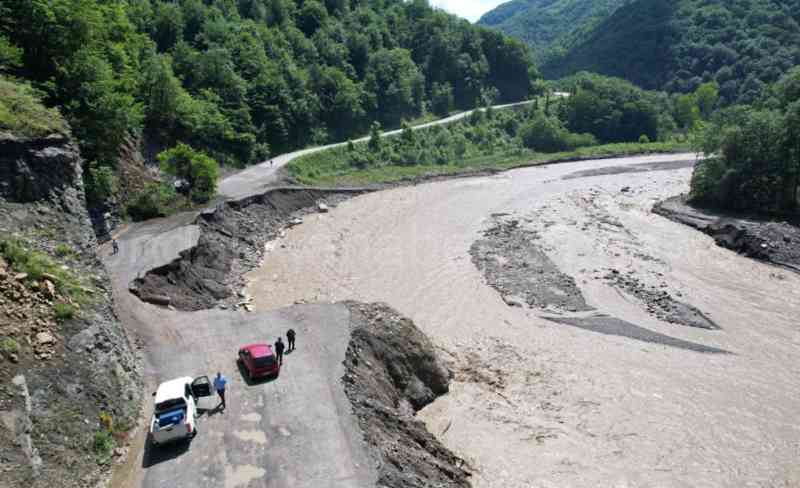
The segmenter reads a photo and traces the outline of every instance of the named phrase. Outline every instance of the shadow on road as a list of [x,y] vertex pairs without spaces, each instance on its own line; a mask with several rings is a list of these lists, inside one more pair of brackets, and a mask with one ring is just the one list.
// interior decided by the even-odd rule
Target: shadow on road
[[142,467],[146,469],[153,466],[179,457],[188,452],[191,441],[189,440],[168,444],[161,446],[154,446],[148,437],[145,441],[144,451],[142,458]]

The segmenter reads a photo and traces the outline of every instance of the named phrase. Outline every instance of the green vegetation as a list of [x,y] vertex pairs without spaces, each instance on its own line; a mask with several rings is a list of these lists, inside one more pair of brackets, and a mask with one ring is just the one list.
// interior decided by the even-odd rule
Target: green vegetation
[[796,213],[798,209],[798,186],[800,182],[800,68],[795,68],[770,89],[764,97],[752,106],[733,107],[717,114],[698,137],[698,148],[710,157],[697,166],[691,182],[691,198],[697,203],[730,209],[789,214]]
[[68,303],[63,302],[59,302],[55,304],[53,308],[56,319],[60,321],[70,320],[75,317],[76,311],[74,306]]
[[216,188],[219,177],[219,164],[203,153],[195,150],[182,143],[173,148],[159,154],[158,159],[161,164],[162,171],[186,182],[191,200],[200,203],[204,203],[210,200],[216,193]]
[[[688,146],[672,138],[676,124],[669,115],[669,99],[636,88],[624,81],[588,74],[574,82],[575,95],[565,98],[536,100],[532,105],[512,109],[477,111],[461,121],[414,131],[405,124],[401,134],[381,139],[378,126],[373,126],[368,142],[344,145],[298,158],[288,165],[289,172],[303,184],[360,184],[392,181],[424,175],[450,174],[485,169],[503,169],[524,164],[567,159],[678,150]],[[660,102],[667,107],[665,116],[656,116]],[[579,94],[590,94],[590,104]]]
[[151,183],[146,185],[143,191],[139,192],[127,206],[125,210],[128,216],[135,221],[140,221],[154,218],[167,216],[181,210],[191,208],[191,202],[186,198],[178,194],[172,185],[165,183]]
[[[489,101],[515,101],[528,97],[537,74],[524,44],[476,26],[429,7],[425,0],[304,0],[17,0],[0,4],[0,71],[25,79],[44,93],[46,105],[60,108],[80,143],[83,156],[95,170],[86,172],[92,202],[104,201],[114,190],[102,168],[115,168],[120,146],[131,134],[142,134],[148,147],[170,148],[184,142],[222,165],[244,166],[288,150],[363,134],[375,120],[385,127],[397,127],[402,120],[481,105]],[[0,111],[0,120],[17,128],[17,109]]]
[[66,257],[70,257],[76,255],[76,252],[73,247],[69,245],[64,243],[60,243],[55,247],[54,251],[57,256],[62,258]]
[[48,279],[53,283],[57,291],[77,303],[83,303],[88,300],[91,290],[83,285],[79,278],[56,262],[44,253],[33,250],[21,241],[17,239],[1,239],[0,244],[0,254],[15,272],[27,274],[26,280],[30,282]]
[[[25,83],[12,81],[6,77],[0,76],[0,131],[7,131],[27,137],[35,137],[44,136],[56,133],[65,134],[68,130],[65,122],[57,110],[45,108],[41,102],[41,94]],[[0,38],[0,63],[2,60],[2,38]]]
[[19,343],[12,338],[7,337],[0,340],[0,352],[7,354],[17,354],[20,349]]
[[479,20],[479,24],[496,29],[506,34],[523,41],[532,48],[536,59],[540,61],[558,55],[577,38],[592,30],[620,7],[631,2],[633,0],[512,0],[499,6],[486,14]]
[[92,444],[92,451],[95,455],[98,464],[104,464],[108,463],[112,455],[115,446],[115,442],[111,432],[105,429],[102,429],[95,432]]
[[555,78],[581,70],[591,71],[625,78],[645,88],[678,93],[693,93],[702,83],[715,82],[719,85],[720,104],[725,106],[737,103],[751,103],[759,97],[766,86],[777,81],[791,67],[800,63],[800,0],[727,0],[723,1],[695,0],[636,0],[618,9],[604,21],[575,39],[562,55],[551,58],[541,69],[546,75]]

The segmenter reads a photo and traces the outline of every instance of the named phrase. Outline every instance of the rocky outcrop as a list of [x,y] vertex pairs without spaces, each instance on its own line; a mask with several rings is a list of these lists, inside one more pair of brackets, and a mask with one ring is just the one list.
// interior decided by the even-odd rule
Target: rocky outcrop
[[375,456],[379,476],[377,487],[469,487],[470,474],[463,461],[440,443],[413,414],[449,391],[450,372],[438,361],[432,342],[409,320],[384,304],[363,304],[351,302],[346,304],[351,312],[351,339],[346,353],[344,382],[346,395],[350,401],[371,453]]
[[[92,487],[106,478],[110,458],[109,443],[97,443],[95,436],[107,431],[111,423],[113,438],[121,442],[138,413],[140,392],[138,364],[132,347],[113,311],[109,280],[96,255],[97,244],[85,204],[80,153],[75,144],[64,135],[37,139],[23,139],[3,134],[0,138],[0,240],[13,239],[23,243],[26,251],[50,262],[59,271],[74,277],[85,299],[75,300],[68,291],[55,289],[56,276],[24,276],[14,263],[3,261],[0,266],[0,472],[3,486],[51,487]],[[71,310],[56,309],[56,303]]]
[[80,213],[83,209],[81,175],[81,162],[78,149],[67,137],[60,135],[39,139],[17,138],[7,133],[0,133],[0,197],[8,201],[23,203],[46,201],[57,204],[70,213]]

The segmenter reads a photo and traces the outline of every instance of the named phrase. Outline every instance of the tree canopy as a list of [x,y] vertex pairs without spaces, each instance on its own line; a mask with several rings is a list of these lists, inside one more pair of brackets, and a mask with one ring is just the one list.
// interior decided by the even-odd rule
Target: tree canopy
[[616,10],[605,20],[572,40],[571,44],[564,46],[563,54],[552,57],[541,68],[548,77],[557,77],[584,70],[625,78],[645,88],[684,93],[694,92],[701,84],[717,82],[720,102],[723,106],[756,101],[766,86],[775,82],[790,68],[800,63],[800,0],[636,0]]
[[[142,133],[151,147],[167,148],[184,141],[222,163],[240,165],[256,162],[268,154],[363,133],[374,120],[391,127],[431,110],[436,99],[436,109],[467,108],[492,100],[513,101],[527,97],[536,75],[528,50],[520,43],[429,7],[423,0],[74,0],[17,0],[0,4],[0,72],[28,80],[43,92],[46,105],[60,108],[71,125],[86,159],[113,166],[121,144],[130,133]],[[452,92],[452,106],[444,102]]]

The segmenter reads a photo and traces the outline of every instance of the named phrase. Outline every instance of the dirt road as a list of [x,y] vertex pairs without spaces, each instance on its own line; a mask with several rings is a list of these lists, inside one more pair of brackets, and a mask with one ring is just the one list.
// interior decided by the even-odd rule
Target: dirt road
[[[709,237],[650,213],[654,201],[686,191],[692,157],[664,156],[575,163],[517,170],[495,176],[433,183],[359,196],[322,215],[312,216],[271,246],[263,267],[249,276],[257,310],[270,310],[302,300],[321,302],[344,300],[384,301],[411,319],[434,341],[457,375],[449,393],[421,412],[430,430],[476,470],[473,482],[476,487],[578,487],[611,486],[662,487],[797,486],[800,482],[800,357],[797,318],[800,313],[800,277],[716,247]],[[497,219],[512,219],[537,236],[536,244],[563,274],[572,278],[592,311],[576,313],[609,315],[645,331],[678,341],[651,341],[626,329],[612,330],[556,323],[544,317],[566,317],[564,312],[508,305],[471,261],[470,248]],[[605,277],[617,271],[647,290],[660,289],[702,312],[721,329],[703,329],[664,322],[633,294]],[[686,342],[707,348],[672,347]]]

